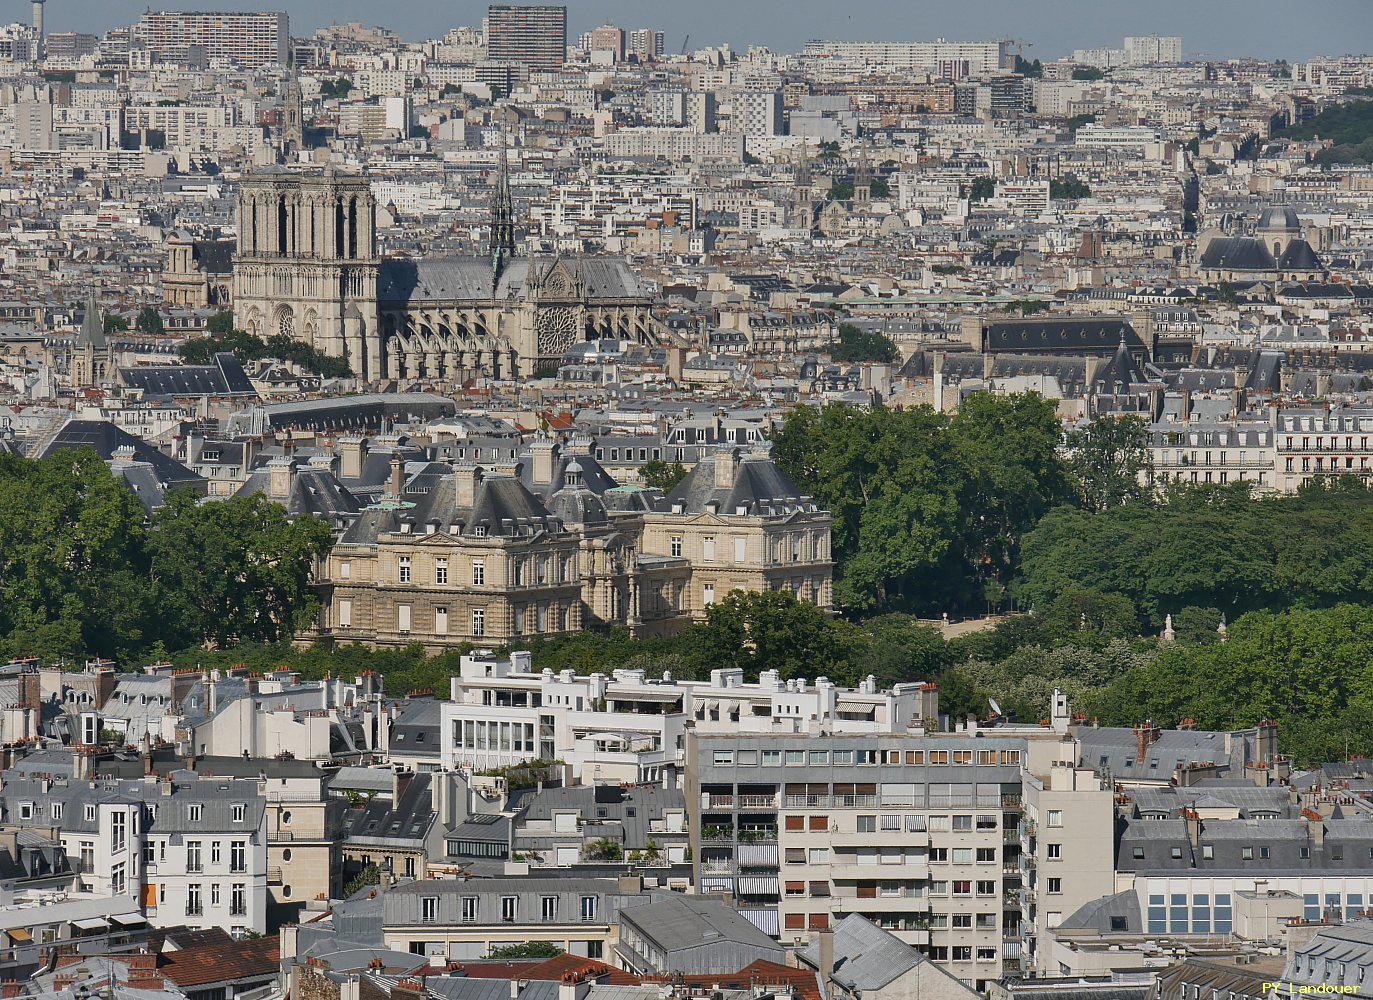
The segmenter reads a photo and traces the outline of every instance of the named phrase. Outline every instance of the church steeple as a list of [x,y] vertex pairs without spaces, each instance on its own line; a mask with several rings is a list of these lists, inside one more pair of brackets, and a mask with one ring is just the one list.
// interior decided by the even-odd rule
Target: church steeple
[[497,178],[492,195],[490,249],[493,274],[493,286],[498,281],[508,261],[516,255],[513,203],[509,180],[509,169],[505,133],[502,129]]

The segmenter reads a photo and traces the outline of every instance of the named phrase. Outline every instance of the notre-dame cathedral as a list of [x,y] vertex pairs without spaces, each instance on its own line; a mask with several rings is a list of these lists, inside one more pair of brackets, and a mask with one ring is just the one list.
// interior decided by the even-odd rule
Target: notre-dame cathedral
[[269,168],[244,175],[239,194],[237,251],[233,271],[233,307],[238,326],[261,337],[284,334],[307,342],[328,355],[345,357],[354,373],[363,379],[428,379],[458,381],[474,376],[523,377],[554,364],[578,340],[604,338],[656,341],[650,296],[624,261],[612,258],[570,257],[525,258],[517,256],[511,192],[503,152],[491,210],[490,254],[412,260],[378,256],[374,198],[366,178],[337,172],[329,164],[321,170]]

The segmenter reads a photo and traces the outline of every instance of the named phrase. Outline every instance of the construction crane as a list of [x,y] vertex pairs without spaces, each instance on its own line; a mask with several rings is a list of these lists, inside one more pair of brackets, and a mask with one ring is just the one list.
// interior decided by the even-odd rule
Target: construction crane
[[680,55],[684,56],[687,54],[691,37],[689,33],[685,37],[681,48]]

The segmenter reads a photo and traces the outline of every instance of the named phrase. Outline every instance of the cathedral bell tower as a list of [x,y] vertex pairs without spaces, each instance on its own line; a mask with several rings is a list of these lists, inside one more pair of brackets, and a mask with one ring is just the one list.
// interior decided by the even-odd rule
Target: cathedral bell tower
[[270,168],[245,175],[240,184],[238,207],[238,244],[233,277],[233,306],[237,326],[264,339],[280,335],[303,341],[329,356],[344,358],[357,377],[374,381],[386,375],[377,308],[378,270],[375,199],[365,176],[338,173],[330,163],[322,170]]

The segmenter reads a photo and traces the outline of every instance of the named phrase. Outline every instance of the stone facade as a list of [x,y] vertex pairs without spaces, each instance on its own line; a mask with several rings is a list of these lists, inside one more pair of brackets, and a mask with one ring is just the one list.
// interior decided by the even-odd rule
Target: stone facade
[[322,171],[270,168],[244,177],[239,195],[239,249],[234,269],[233,298],[236,317],[243,329],[262,337],[284,334],[304,341],[328,355],[346,358],[355,374],[367,380],[418,379],[455,382],[476,376],[527,376],[557,364],[572,345],[583,339],[620,338],[646,343],[658,339],[651,297],[623,261],[607,258],[517,258],[515,248],[508,181],[502,164],[493,214],[491,255],[417,259],[381,258],[377,251],[375,198],[365,177],[339,174],[327,166]]

